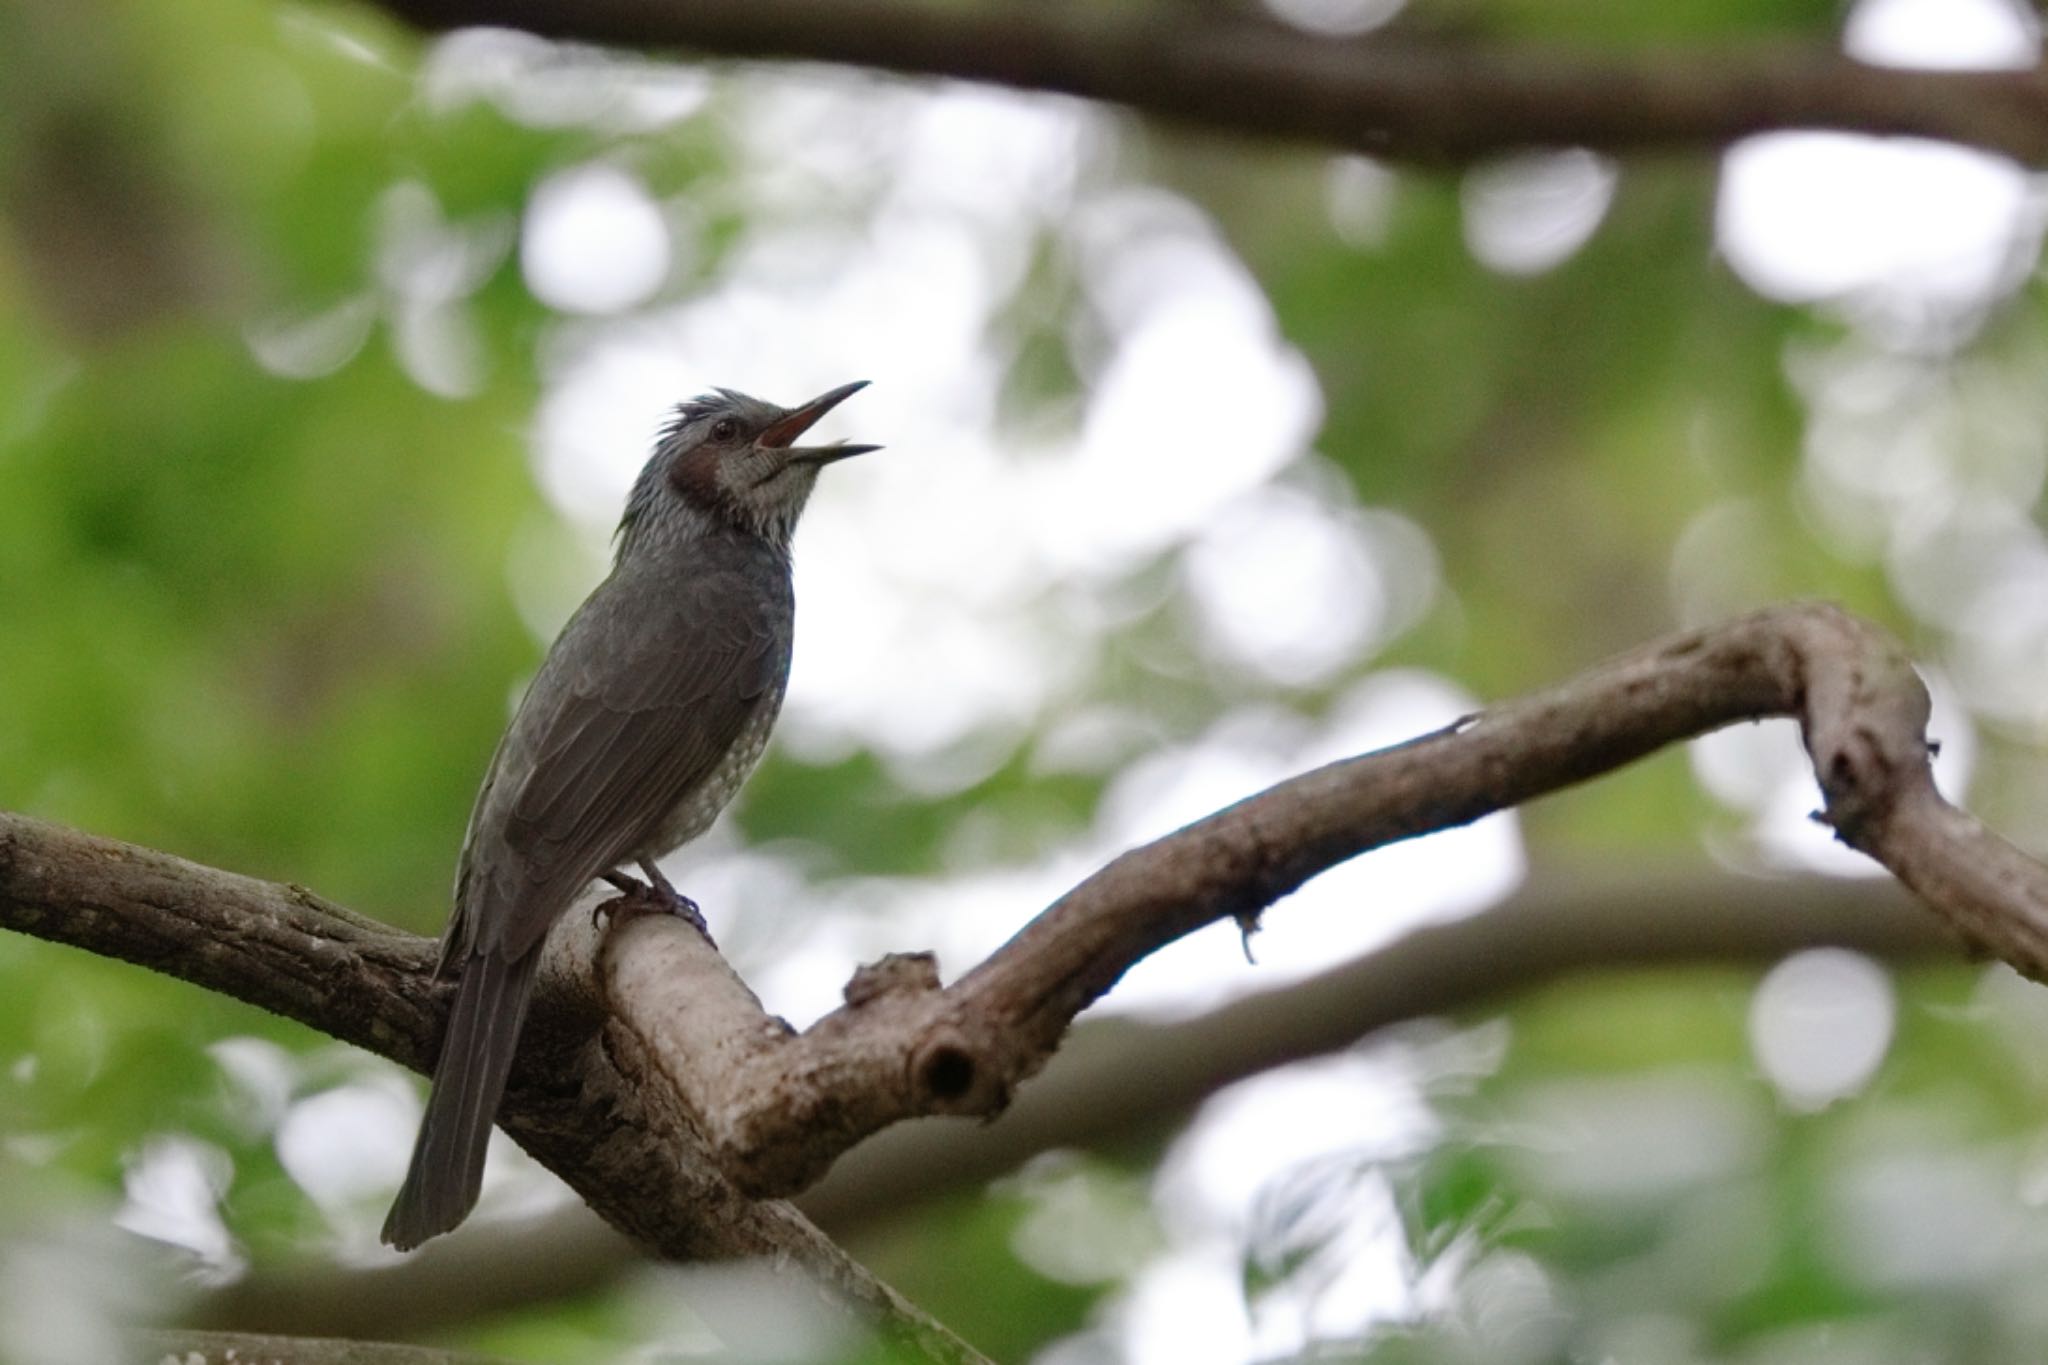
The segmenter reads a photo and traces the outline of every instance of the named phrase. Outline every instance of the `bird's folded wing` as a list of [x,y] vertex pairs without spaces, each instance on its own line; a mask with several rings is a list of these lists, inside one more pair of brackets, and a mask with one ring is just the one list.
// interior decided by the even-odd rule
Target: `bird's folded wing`
[[516,902],[497,945],[516,956],[532,946],[586,883],[628,858],[684,797],[713,771],[732,747],[763,695],[778,683],[787,661],[771,620],[751,601],[747,583],[734,574],[712,574],[695,581],[668,621],[607,622],[601,608],[570,627],[592,630],[594,648],[554,652],[578,664],[537,678],[519,722],[526,741],[513,771],[494,775],[511,786],[493,797],[504,802],[503,846],[512,864],[492,879]]

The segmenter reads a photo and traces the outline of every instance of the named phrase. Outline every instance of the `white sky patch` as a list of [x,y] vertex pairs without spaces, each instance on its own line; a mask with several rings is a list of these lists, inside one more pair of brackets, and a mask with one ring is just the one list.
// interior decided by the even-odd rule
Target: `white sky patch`
[[1396,16],[1405,6],[1405,0],[1266,0],[1266,7],[1284,21],[1309,31],[1344,37],[1356,36],[1382,26]]
[[1158,726],[1136,706],[1114,703],[1092,703],[1064,709],[1037,734],[1030,758],[1030,771],[1035,775],[1071,773],[1106,775],[1150,748],[1155,741]]
[[0,1243],[0,1358],[12,1365],[67,1365],[138,1358],[129,1326],[173,1320],[181,1309],[159,1258],[135,1239],[111,1228],[96,1214],[82,1210],[70,1219],[38,1219],[31,1229],[17,1226],[13,1235]]
[[1758,987],[1752,1001],[1749,1024],[1751,1046],[1759,1066],[1788,1106],[1797,1110],[1815,1110],[1863,1089],[1883,1061],[1893,1036],[1896,1006],[1890,978],[1883,968],[1859,954],[1829,947],[1798,953],[1775,966]]
[[1026,1202],[1027,1210],[1011,1234],[1010,1245],[1020,1259],[1040,1274],[1072,1285],[1101,1284],[1122,1279],[1143,1266],[1157,1249],[1149,1220],[1140,1215],[1141,1190],[1132,1178],[1093,1170],[1066,1152],[1053,1151],[1034,1157],[1018,1172],[1004,1179],[998,1188]]
[[[389,1071],[376,1071],[307,1095],[292,1104],[276,1129],[275,1146],[281,1166],[326,1218],[332,1240],[326,1250],[340,1262],[358,1265],[390,1264],[400,1256],[380,1243],[379,1229],[408,1164],[421,1117],[421,1094],[405,1076]],[[493,1131],[480,1208],[485,1218],[526,1215],[560,1206],[567,1199],[564,1188],[501,1133]]]
[[1582,149],[1525,153],[1470,170],[1460,183],[1465,240],[1473,255],[1488,267],[1509,275],[1535,275],[1563,263],[1590,239],[1612,203],[1618,178],[1613,162]]
[[115,1225],[137,1234],[187,1249],[198,1257],[205,1282],[224,1283],[240,1274],[245,1262],[220,1216],[220,1200],[233,1180],[233,1158],[215,1145],[182,1134],[149,1138],[140,1154],[131,1160],[124,1176],[125,1202],[114,1218]]
[[1190,547],[1182,564],[1204,637],[1221,656],[1279,683],[1307,684],[1327,676],[1357,659],[1367,641],[1382,631],[1389,594],[1360,529],[1332,516],[1316,499],[1290,490],[1264,489],[1228,505]]
[[1888,66],[1940,69],[2025,69],[2034,65],[2040,50],[2040,19],[2014,0],[1861,0],[1852,11],[1845,26],[1844,45],[1849,54],[1861,61]]
[[1125,568],[1207,525],[1222,505],[1266,480],[1304,449],[1321,417],[1321,397],[1306,361],[1277,337],[1270,312],[1248,279],[1212,291],[1195,287],[1153,307],[1123,335],[1090,396],[1078,449],[1029,486],[1026,514],[1040,530],[1039,546],[1052,572],[1103,575]]
[[1773,133],[1745,140],[1726,153],[1717,215],[1717,235],[1729,262],[1750,286],[1774,299],[1805,304],[1859,294],[1902,314],[1974,309],[2024,278],[2037,253],[2041,229],[2039,201],[2025,172],[2003,158],[1943,143],[1820,132]]
[[1399,175],[1383,163],[1360,155],[1341,155],[1330,158],[1325,177],[1325,209],[1333,229],[1344,243],[1359,250],[1371,250],[1383,245],[1391,228],[1400,185]]
[[[1089,656],[1085,643],[1050,638],[1021,611],[987,611],[989,583],[957,592],[890,572],[872,537],[893,519],[885,514],[864,529],[860,505],[819,510],[798,534],[796,588],[802,620],[783,727],[792,751],[817,761],[837,756],[859,741],[898,757],[928,756],[989,727],[1020,733],[1057,689],[1072,681]],[[994,548],[1004,545],[1006,533],[993,527],[986,533]],[[842,481],[859,476],[852,465],[831,474]],[[875,506],[857,490],[848,501]],[[952,562],[963,583],[976,577]]]
[[[1725,156],[1716,232],[1729,262],[1752,287],[1771,297],[1799,304],[1852,298],[1872,309],[1878,322],[1903,325],[1909,335],[1981,308],[2025,278],[2039,255],[2043,214],[2041,197],[2027,173],[2005,159],[1954,145],[1909,139],[1801,132],[1768,134],[1739,143]],[[2039,21],[2013,0],[1861,0],[1846,21],[1845,48],[1857,59],[1884,65],[1931,68],[2021,68],[2033,66],[2040,48]]]
[[1728,498],[1709,505],[1692,518],[1673,547],[1670,570],[1671,594],[1681,625],[1700,629],[1776,599],[1776,533],[1765,508],[1756,499]]
[[1224,507],[1187,550],[1182,567],[1204,637],[1221,656],[1273,682],[1298,685],[1319,682],[1358,662],[1421,618],[1436,597],[1437,561],[1427,534],[1408,520],[1386,512],[1362,513],[1295,489],[1261,488]]
[[733,144],[729,164],[745,168],[741,191],[754,219],[818,218],[862,199],[891,176],[891,153],[902,133],[905,111],[920,102],[920,95],[851,69],[813,66],[802,69],[761,69],[731,88],[733,97],[724,127]]
[[1071,219],[1063,225],[1090,299],[1114,334],[1126,333],[1149,313],[1185,294],[1239,293],[1250,287],[1252,309],[1264,310],[1264,299],[1247,277],[1244,266],[1222,248],[1215,227],[1196,204],[1161,187],[1123,184],[1102,190],[1073,206]]
[[1217,1240],[1204,1247],[1183,1248],[1160,1257],[1138,1274],[1112,1315],[1126,1365],[1238,1365],[1256,1358],[1243,1299],[1243,1273],[1237,1246]]
[[[1987,598],[1999,596],[2009,585],[2021,585],[2024,593],[2041,593],[2048,585],[2048,543],[2031,517],[2036,495],[2019,497],[1969,496],[1955,499],[1945,515],[1901,530],[1887,556],[1887,567],[1895,591],[1922,620],[1955,622],[1976,612]],[[2037,691],[2039,679],[2022,674],[2021,685]]]
[[[1204,1104],[1170,1149],[1154,1177],[1153,1199],[1170,1246],[1110,1312],[1108,1324],[1133,1360],[1217,1362],[1288,1356],[1316,1340],[1340,1339],[1415,1310],[1416,1276],[1384,1172],[1376,1164],[1410,1156],[1436,1138],[1439,1128],[1422,1088],[1434,1065],[1430,1050],[1384,1044],[1371,1050],[1294,1064],[1230,1086]],[[1245,1258],[1279,1250],[1292,1264],[1246,1311]],[[1180,1299],[1200,1287],[1200,1311]]]
[[280,1164],[314,1203],[333,1216],[352,1205],[394,1189],[408,1164],[412,1144],[408,1133],[416,1127],[420,1112],[417,1094],[394,1077],[380,1077],[316,1092],[294,1103],[277,1127],[276,1144]]
[[556,42],[506,29],[464,28],[442,36],[430,45],[418,79],[421,99],[437,113],[487,101],[517,122],[541,129],[582,125],[612,133],[638,133],[660,129],[696,113],[710,97],[712,76],[697,66],[641,59]]
[[1385,1048],[1293,1064],[1232,1085],[1205,1102],[1158,1169],[1155,1195],[1164,1222],[1181,1231],[1223,1230],[1240,1239],[1250,1235],[1261,1214],[1261,1203],[1280,1174],[1329,1159],[1384,1160],[1418,1151],[1437,1135],[1440,1125],[1420,1092],[1416,1072],[1405,1049]]
[[1070,201],[1088,129],[1100,121],[1087,110],[1057,97],[1033,96],[964,83],[914,102],[906,110],[892,179],[891,198],[900,205],[970,217],[982,228],[1029,222],[1030,212]]
[[1960,355],[1901,353],[1864,339],[1791,351],[1786,369],[1809,411],[1800,486],[1800,510],[1840,554],[1853,560],[1882,563],[1898,599],[1921,621],[1949,636],[1944,664],[1973,711],[2048,735],[2048,542],[2029,510],[2040,499],[2048,468],[2048,405],[2038,378],[2048,359],[2048,342],[2020,338]]
[[1304,451],[1322,415],[1320,394],[1308,364],[1279,334],[1270,306],[1249,274],[1192,204],[1161,192],[1125,190],[1084,205],[1071,227],[1090,297],[1112,331],[1113,348],[1092,379],[1079,442],[1065,456],[1036,459],[1024,509],[1049,575],[1104,576],[1120,571],[1205,527],[1221,506],[1259,484]]
[[287,1109],[299,1073],[293,1054],[267,1040],[245,1036],[220,1039],[206,1050],[221,1069],[227,1093],[222,1107],[251,1137],[270,1132]]
[[[735,966],[769,1011],[803,1030],[844,1003],[843,990],[857,965],[875,960],[876,916],[848,913],[843,907],[830,906],[807,915],[800,940],[777,944],[770,953],[731,954]],[[941,951],[940,967],[957,975],[965,961],[950,959]],[[898,951],[912,940],[906,935],[894,936],[895,946],[880,951]],[[817,907],[817,891],[806,890],[806,900]],[[893,910],[884,921],[892,927],[896,922]],[[973,906],[963,904],[961,914],[972,913]]]
[[536,462],[541,488],[552,503],[595,540],[608,535],[616,524],[633,480],[652,452],[659,427],[674,406],[719,381],[703,374],[679,345],[673,331],[650,321],[610,327],[577,326],[559,331],[542,363],[547,384],[536,415]]
[[521,268],[529,289],[540,302],[564,312],[601,314],[624,311],[649,300],[669,276],[673,254],[669,225],[659,206],[639,178],[621,166],[599,162],[557,171],[533,188],[527,204],[520,245]]
[[2034,532],[2024,542],[2009,545],[2000,566],[2001,573],[1955,619],[1954,668],[1973,705],[2005,721],[2030,727],[2037,739],[2048,734],[2048,552]]

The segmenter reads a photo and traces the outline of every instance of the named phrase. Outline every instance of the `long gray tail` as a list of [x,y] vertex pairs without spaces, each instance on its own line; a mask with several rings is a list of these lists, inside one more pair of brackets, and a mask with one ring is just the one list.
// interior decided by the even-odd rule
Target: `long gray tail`
[[465,964],[443,1042],[408,1174],[382,1229],[382,1241],[405,1251],[459,1225],[478,1201],[489,1135],[507,1082],[540,953],[536,949],[510,961],[493,952],[472,955]]

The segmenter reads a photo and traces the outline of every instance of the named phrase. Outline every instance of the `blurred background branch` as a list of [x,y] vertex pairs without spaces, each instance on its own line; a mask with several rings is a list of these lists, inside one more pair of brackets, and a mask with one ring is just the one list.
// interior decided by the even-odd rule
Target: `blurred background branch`
[[650,0],[380,0],[385,9],[428,32],[482,25],[520,29],[549,38],[732,57],[840,62],[911,75],[957,78],[1090,98],[1215,131],[1312,140],[1379,156],[1421,160],[1465,160],[1528,148],[1577,146],[1605,152],[1716,148],[1757,133],[1792,127],[1917,136],[1971,144],[2035,166],[2048,160],[2048,79],[2037,72],[1922,72],[1867,66],[1829,48],[1643,52],[1596,56],[1542,43],[1510,48],[1387,36],[1347,41],[1289,26],[1255,12],[1191,6],[946,6],[906,0],[722,0],[681,6]]
[[0,21],[11,91],[9,128],[0,133],[0,205],[43,305],[74,337],[103,342],[168,315],[196,310],[224,312],[245,285],[245,272],[206,207],[166,162],[174,156],[130,94],[138,68],[119,47],[92,43],[93,15],[58,0],[22,0]]
[[137,1332],[131,1339],[135,1347],[153,1353],[162,1362],[176,1361],[181,1365],[508,1365],[503,1357],[407,1345],[242,1332],[186,1330]]

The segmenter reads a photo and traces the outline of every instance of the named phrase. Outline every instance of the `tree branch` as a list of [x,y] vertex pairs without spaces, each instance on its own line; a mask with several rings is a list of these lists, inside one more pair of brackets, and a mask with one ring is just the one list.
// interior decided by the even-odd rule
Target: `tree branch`
[[929,956],[893,957],[856,975],[843,1006],[798,1036],[771,1018],[703,937],[669,917],[643,917],[618,926],[604,943],[599,976],[610,1004],[606,1035],[648,1062],[731,1180],[756,1195],[789,1194],[810,1185],[847,1148],[895,1120],[922,1114],[995,1115],[1052,1054],[1072,1019],[1135,962],[1173,940],[1219,919],[1247,922],[1318,872],[1378,846],[1471,821],[1606,771],[1667,745],[1741,718],[1798,715],[1839,837],[1890,867],[1968,937],[2037,979],[2048,966],[2048,871],[1941,800],[1932,783],[1925,741],[1926,694],[1904,653],[1877,629],[1826,605],[1780,607],[1631,653],[1560,687],[1491,709],[1437,734],[1301,775],[1119,858],[1072,890],[953,986],[942,989]]
[[1398,39],[1334,40],[1248,17],[1175,9],[1038,5],[942,6],[908,0],[700,0],[684,5],[661,0],[380,0],[385,9],[425,31],[480,25],[517,28],[552,38],[737,57],[825,61],[1082,96],[1202,128],[1328,143],[1391,158],[1463,160],[1530,146],[1581,146],[1611,152],[1724,145],[1755,133],[1799,127],[1920,136],[1969,144],[2037,165],[2048,161],[2048,74],[2033,72],[1934,72],[1866,67],[1829,48],[1593,55],[1532,48],[1511,52]]
[[[640,917],[615,926],[597,949],[587,916],[568,915],[552,939],[501,1124],[615,1225],[666,1257],[774,1255],[874,1323],[940,1359],[972,1356],[845,1257],[787,1204],[748,1195],[797,1190],[864,1136],[899,1118],[928,1113],[992,1114],[1052,1055],[1072,1018],[1145,954],[1216,919],[1247,920],[1318,872],[1376,846],[1466,822],[1587,778],[1724,723],[1768,715],[1797,715],[1839,837],[1882,861],[1972,940],[2036,979],[2048,971],[2048,871],[1946,803],[1934,790],[1925,745],[1926,694],[1899,647],[1875,628],[1824,604],[1776,608],[1627,654],[1564,685],[1495,708],[1431,736],[1303,774],[1117,859],[1062,897],[983,963],[943,990],[929,957],[894,957],[855,976],[846,1005],[799,1036],[769,1017],[698,933],[671,917]],[[14,816],[0,817],[0,923],[151,966],[265,1006],[418,1068],[448,992],[428,982],[428,946],[338,910],[299,888],[274,886]]]
[[[0,925],[152,968],[269,1010],[425,1073],[453,989],[432,979],[433,943],[389,929],[295,886],[268,883],[12,814],[0,813]],[[552,938],[500,1125],[619,1229],[674,1260],[768,1257],[795,1279],[887,1339],[934,1361],[980,1361],[981,1357],[854,1262],[785,1202],[748,1198],[693,1152],[697,1143],[667,1096],[644,1093],[633,1074],[622,1074],[601,1043],[589,970],[595,938],[586,916],[570,915]]]
[[[1005,1174],[1040,1152],[1065,1146],[1109,1150],[1152,1139],[1212,1092],[1275,1066],[1341,1049],[1379,1029],[1418,1017],[1479,1010],[1572,974],[1677,965],[1764,966],[1800,949],[1837,945],[1900,965],[1956,960],[1957,938],[1893,880],[1746,876],[1703,868],[1623,879],[1545,877],[1481,914],[1419,929],[1312,979],[1258,993],[1192,1019],[1167,1023],[1112,1017],[1085,1021],[1065,1040],[1057,1060],[994,1124],[899,1124],[854,1149],[796,1203],[838,1241]],[[584,1208],[436,1240],[400,1267],[264,1269],[206,1296],[191,1323],[284,1333],[413,1337],[458,1323],[590,1292],[638,1262],[634,1248]]]

